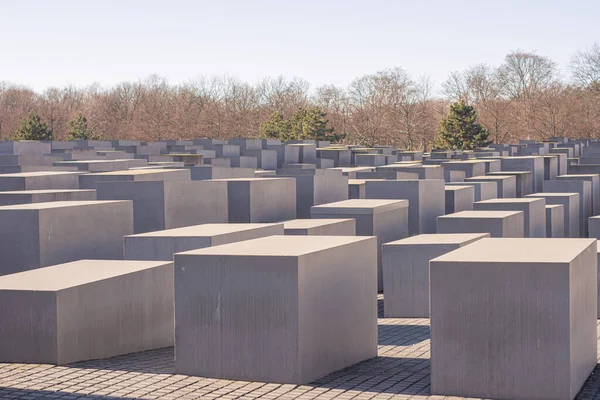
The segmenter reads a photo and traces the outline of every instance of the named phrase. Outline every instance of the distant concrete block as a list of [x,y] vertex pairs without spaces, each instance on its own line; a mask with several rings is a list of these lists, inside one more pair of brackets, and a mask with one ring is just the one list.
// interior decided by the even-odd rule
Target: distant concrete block
[[215,181],[142,181],[140,182],[106,182],[97,184],[97,199],[102,200],[133,200],[134,233],[140,233],[163,230],[208,223],[226,223],[228,219],[228,200],[227,183]]
[[562,237],[569,238],[576,238],[580,237],[579,231],[580,227],[579,218],[580,218],[579,205],[579,193],[536,193],[527,196],[527,198],[544,198],[547,206],[550,205],[562,205],[564,218],[563,226],[565,230]]
[[489,233],[491,237],[516,237],[520,238],[524,237],[524,216],[523,212],[517,211],[465,211],[438,217],[437,222],[438,226],[437,233]]
[[174,339],[173,322],[174,318],[173,271],[172,263],[104,260],[81,260],[0,277],[0,358],[0,362],[62,365],[79,361],[98,359],[172,346]]
[[564,206],[560,204],[554,205],[545,205],[546,213],[546,227],[547,233],[546,237],[551,238],[564,238],[565,231],[564,224]]
[[588,237],[588,218],[592,216],[592,189],[591,182],[582,180],[557,180],[553,181],[544,181],[544,193],[579,193],[579,233],[581,237]]
[[296,181],[292,178],[239,178],[237,179],[220,179],[214,181],[221,182],[227,182],[228,190],[229,223],[241,223],[280,222],[296,218]]
[[59,201],[85,201],[96,200],[96,190],[62,189],[50,189],[48,190],[32,190],[18,191],[0,192],[0,206],[35,203]]
[[349,218],[347,219],[297,219],[284,222],[284,235],[309,235],[332,236],[356,236],[356,222],[354,218]]
[[124,241],[124,258],[130,260],[157,260],[172,261],[175,253],[247,240],[268,236],[284,234],[284,223],[260,224],[248,223],[240,224],[218,223],[216,224],[205,224],[125,236]]
[[380,253],[382,244],[407,237],[409,233],[409,205],[407,200],[356,199],[315,206],[311,208],[311,216],[315,219],[355,218],[356,222],[356,235],[361,236],[376,236],[378,241],[378,255],[377,282],[378,291],[383,291],[383,280],[381,266],[381,258]]
[[122,259],[123,236],[133,233],[133,210],[131,201],[64,201],[6,206],[0,207],[0,275],[10,274],[71,261],[88,258],[107,259]]
[[4,174],[0,175],[0,191],[16,191],[35,190],[58,189],[79,189],[79,179],[80,173],[76,172],[48,171],[41,171],[39,172],[28,172]]
[[482,398],[511,399],[573,399],[597,364],[597,258],[596,241],[587,239],[484,239],[431,260],[430,267],[431,319],[431,392],[435,395]]
[[498,198],[516,198],[516,180],[515,176],[507,175],[487,175],[485,176],[479,176],[465,179],[465,182],[495,182],[497,185],[497,190]]
[[95,189],[97,183],[106,182],[129,182],[152,181],[190,181],[190,169],[140,169],[134,170],[116,171],[79,175],[79,185],[81,189]]
[[541,156],[527,156],[523,157],[506,157],[501,159],[501,167],[502,171],[528,171],[532,173],[532,178],[533,182],[531,191],[527,194],[538,192],[542,190],[544,179],[544,158]]
[[355,154],[355,166],[380,166],[385,165],[386,159],[384,155],[380,154]]
[[555,155],[548,155],[544,157],[544,180],[554,180],[560,174],[558,173],[559,169],[558,167],[559,161],[559,156]]
[[296,384],[304,384],[377,355],[376,264],[376,238],[370,237],[321,236],[272,236],[258,239],[175,254],[175,329],[176,333],[175,360],[175,373],[205,377]]
[[471,234],[467,233],[463,234],[424,234],[384,244],[382,252],[383,279],[385,283],[384,302],[384,317],[389,318],[429,318],[429,263],[432,259],[483,238],[490,236],[486,233]]
[[233,168],[208,165],[203,165],[201,166],[195,166],[190,168],[191,178],[193,180],[227,179],[236,178],[251,178],[255,177],[255,169],[249,168]]
[[556,177],[557,180],[582,180],[587,181],[591,183],[591,187],[592,197],[591,201],[592,215],[600,215],[600,175],[596,174],[570,174],[568,175],[561,175]]
[[421,179],[419,180],[375,181],[367,181],[365,185],[365,194],[367,199],[405,199],[409,201],[409,231],[411,235],[426,233],[436,233],[436,218],[445,213],[445,198],[444,181],[440,179]]
[[473,210],[520,211],[524,212],[524,237],[529,237],[546,238],[546,222],[545,199],[528,197],[529,198],[501,199],[492,199],[475,203],[473,205]]
[[472,186],[474,190],[474,201],[481,201],[491,199],[498,198],[497,193],[497,184],[494,182],[455,182],[451,183],[447,182],[446,181],[445,186]]
[[486,174],[486,162],[481,160],[470,160],[468,161],[454,161],[444,162],[442,165],[443,169],[447,171],[461,171],[465,173],[465,178],[484,175]]
[[520,198],[532,193],[535,193],[534,186],[533,176],[532,172],[528,171],[500,171],[491,173],[487,176],[505,176],[507,175],[515,177],[515,184],[516,190],[515,197]]
[[448,214],[454,213],[462,211],[472,210],[474,201],[474,190],[472,186],[445,186],[445,213]]
[[0,154],[25,155],[34,155],[41,156],[42,154],[51,153],[51,142],[25,141],[0,141]]

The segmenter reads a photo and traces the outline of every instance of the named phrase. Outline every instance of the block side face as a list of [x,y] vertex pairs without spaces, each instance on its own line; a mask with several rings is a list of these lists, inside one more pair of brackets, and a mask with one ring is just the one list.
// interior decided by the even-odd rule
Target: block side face
[[294,178],[283,178],[279,179],[266,179],[263,181],[254,181],[250,183],[250,222],[278,222],[293,219],[297,216],[296,212],[297,208],[296,203],[297,195],[296,190],[296,183]]
[[178,373],[208,377],[259,381],[297,383],[299,379],[298,368],[298,257],[195,255],[177,254],[175,258],[175,303],[176,323],[175,368]]
[[575,397],[597,364],[597,316],[598,288],[597,243],[591,243],[589,247],[571,262],[570,269],[570,333],[571,337],[570,346],[570,369],[571,386],[570,391],[571,399]]
[[0,326],[0,359],[4,362],[44,364],[57,364],[57,330],[56,293],[48,291],[0,290],[0,317],[3,322]]
[[64,364],[79,361],[104,358],[147,350],[173,346],[174,301],[172,264],[168,263],[157,267],[144,269],[131,273],[62,290],[57,293],[58,315],[58,364]]
[[123,237],[133,233],[133,215],[132,202],[128,201],[103,203],[84,206],[77,206],[40,210],[40,266],[48,266],[83,259],[107,259],[117,260],[123,258]]
[[206,181],[202,182],[165,182],[165,229],[170,229],[206,223],[224,223],[228,222],[228,205],[227,182],[219,182]]
[[207,247],[211,246],[211,240],[207,237],[152,237],[146,236],[142,237],[139,236],[135,237],[124,237],[124,259],[129,260],[153,260],[172,261],[174,253]]
[[377,355],[377,242],[375,238],[366,240],[313,253],[300,257],[298,278],[299,304],[299,367],[300,375],[299,383],[307,383],[349,366]]
[[458,262],[445,262],[438,259],[430,263],[431,322],[431,382],[433,394],[455,395],[467,397],[536,399],[567,398],[570,392],[570,365],[569,264]]
[[140,233],[165,229],[165,201],[164,182],[160,181],[150,182],[117,182],[101,183],[97,184],[97,196],[99,200],[129,200],[133,201],[134,233]]
[[254,229],[246,229],[222,235],[218,235],[212,238],[212,246],[237,242],[255,239],[275,235],[283,235],[284,231],[283,224],[276,224],[272,225],[268,225],[263,227],[258,227]]
[[250,187],[251,183],[250,181],[228,181],[228,207],[229,223],[247,223],[252,222],[251,217],[252,213],[251,208]]
[[40,252],[40,225],[38,212],[34,210],[0,210],[0,255],[0,276],[29,270],[41,267]]

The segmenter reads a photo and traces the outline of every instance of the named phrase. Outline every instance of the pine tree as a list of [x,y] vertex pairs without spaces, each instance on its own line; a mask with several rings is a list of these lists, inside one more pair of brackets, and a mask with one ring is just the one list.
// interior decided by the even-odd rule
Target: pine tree
[[473,107],[468,105],[462,100],[451,105],[449,115],[441,121],[434,147],[457,150],[470,150],[481,147],[485,147],[492,142],[488,140],[489,132],[477,123],[477,114]]
[[88,128],[87,122],[87,118],[83,116],[83,115],[80,111],[77,116],[70,121],[69,122],[69,127],[67,133],[67,140],[97,140],[101,138],[94,133],[92,128]]
[[286,140],[286,138],[289,134],[289,129],[284,119],[282,114],[278,112],[273,112],[266,121],[263,122],[260,126],[260,134],[261,138],[270,139],[275,139]]
[[326,118],[326,114],[320,107],[314,107],[304,108],[302,107],[288,119],[284,119],[280,113],[276,112],[271,115],[268,120],[262,123],[260,129],[261,137],[266,138],[273,138],[283,140],[315,140],[319,141],[328,140],[334,142],[338,142],[346,136],[334,134],[334,128],[329,126],[329,122]]
[[49,141],[54,139],[53,134],[53,130],[46,125],[46,123],[42,122],[40,116],[35,111],[31,111],[22,121],[20,126],[17,131],[13,133],[10,137],[11,140],[24,140]]

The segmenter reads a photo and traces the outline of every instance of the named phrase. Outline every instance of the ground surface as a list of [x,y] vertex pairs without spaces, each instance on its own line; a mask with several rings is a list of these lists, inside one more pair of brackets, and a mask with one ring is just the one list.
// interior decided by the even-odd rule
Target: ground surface
[[[168,348],[101,360],[78,363],[59,367],[47,365],[0,364],[0,399],[125,399],[276,399],[296,400],[328,399],[457,399],[440,396],[430,396],[429,379],[429,319],[387,319],[379,318],[379,356],[328,376],[311,384],[301,386],[222,380],[174,375],[173,348]],[[580,392],[578,399],[600,399],[600,364]]]

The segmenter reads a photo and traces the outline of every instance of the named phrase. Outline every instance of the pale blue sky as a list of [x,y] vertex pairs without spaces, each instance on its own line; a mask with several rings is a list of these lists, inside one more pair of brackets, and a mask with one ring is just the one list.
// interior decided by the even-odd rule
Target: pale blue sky
[[314,86],[331,83],[344,86],[358,76],[397,66],[404,68],[413,76],[428,75],[439,85],[450,71],[463,69],[478,63],[499,64],[507,52],[520,49],[551,57],[567,74],[570,57],[577,49],[586,49],[595,41],[600,42],[600,0],[555,1],[551,0],[438,0],[420,1],[304,0],[300,1],[250,0],[193,1],[81,0],[0,0],[0,80],[27,85],[37,90],[70,84],[82,87],[96,82],[104,86],[157,74],[176,84],[201,75],[227,74],[252,83],[265,76],[303,77]]

